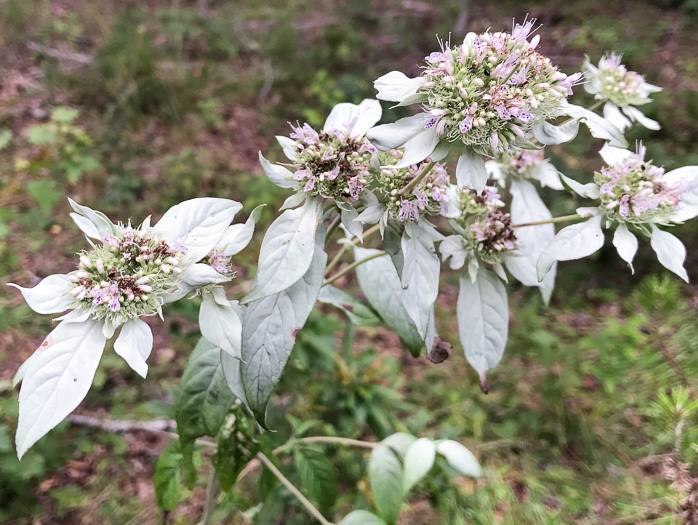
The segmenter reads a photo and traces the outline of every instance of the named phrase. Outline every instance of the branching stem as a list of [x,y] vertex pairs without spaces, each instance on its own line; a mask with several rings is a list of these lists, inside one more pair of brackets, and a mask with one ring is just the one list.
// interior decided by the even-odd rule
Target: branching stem
[[348,266],[329,279],[325,280],[322,286],[326,286],[331,284],[354,269],[355,268],[364,263],[381,256],[388,255],[384,252],[380,252],[371,255],[353,263]]
[[[344,254],[354,246],[358,244],[359,240],[358,237],[352,241],[353,245],[348,244],[344,244],[339,251],[327,266],[325,271],[325,275],[328,275],[332,268],[334,268],[339,262]],[[375,225],[364,232],[363,237],[364,239],[380,229],[379,225]]]

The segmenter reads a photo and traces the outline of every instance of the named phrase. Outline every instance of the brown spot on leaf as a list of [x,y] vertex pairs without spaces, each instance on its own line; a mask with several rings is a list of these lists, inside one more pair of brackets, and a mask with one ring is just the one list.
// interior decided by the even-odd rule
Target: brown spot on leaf
[[434,338],[432,347],[430,351],[428,352],[427,357],[431,362],[436,364],[441,363],[450,357],[452,350],[452,345],[448,342],[437,336]]
[[46,338],[41,344],[38,349],[39,351],[43,351],[44,350],[53,344],[53,337],[50,335],[46,337]]
[[295,341],[296,338],[301,329],[301,327],[297,327],[292,330],[291,335],[292,339]]
[[480,387],[482,391],[485,395],[489,393],[489,385],[486,377],[486,373],[483,373],[480,378]]
[[349,312],[353,312],[354,310],[354,306],[350,304],[342,304],[342,308]]

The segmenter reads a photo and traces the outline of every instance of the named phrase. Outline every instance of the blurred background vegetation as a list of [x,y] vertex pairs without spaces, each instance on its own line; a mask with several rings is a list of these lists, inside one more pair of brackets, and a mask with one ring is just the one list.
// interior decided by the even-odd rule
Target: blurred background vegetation
[[[698,0],[617,1],[587,0],[550,1],[366,0],[335,1],[169,0],[80,2],[73,0],[0,0],[0,280],[30,286],[48,274],[70,271],[84,240],[69,218],[66,194],[117,219],[157,217],[176,202],[198,196],[230,197],[243,202],[248,213],[256,204],[269,203],[260,228],[269,223],[286,195],[262,177],[256,152],[281,153],[272,136],[288,132],[287,121],[305,121],[318,127],[334,104],[374,96],[371,80],[395,68],[415,75],[422,58],[437,47],[436,34],[459,41],[468,30],[505,29],[528,13],[543,23],[541,49],[568,74],[578,69],[586,52],[595,62],[606,51],[622,52],[627,65],[664,89],[644,111],[664,126],[660,133],[634,128],[629,138],[645,140],[650,157],[669,169],[698,162]],[[633,276],[610,247],[583,263],[564,263],[551,307],[544,308],[536,291],[511,285],[511,338],[503,361],[489,376],[491,392],[484,396],[457,343],[452,358],[437,366],[403,351],[396,336],[380,325],[354,330],[338,312],[323,306],[302,332],[270,410],[279,445],[292,435],[340,435],[373,440],[397,431],[460,440],[476,452],[487,473],[477,482],[463,478],[454,487],[434,478],[421,483],[411,504],[403,508],[400,524],[698,523],[696,395],[698,387],[698,290],[663,272],[647,245],[642,245]],[[51,327],[50,319],[32,314],[18,293],[0,292],[0,523],[154,524],[159,522],[152,481],[155,462],[168,443],[165,434],[142,431],[114,433],[65,422],[17,462],[13,446],[18,400],[10,379]],[[166,323],[153,323],[155,343],[148,380],[141,380],[114,353],[106,352],[92,391],[76,413],[89,417],[134,420],[171,419],[173,395],[197,337],[195,299],[170,308]],[[222,499],[213,523],[300,524],[309,520],[286,491],[262,474]],[[350,509],[370,506],[371,496],[362,452],[326,449],[337,473],[338,495],[320,502],[328,515],[338,519]],[[548,153],[562,173],[585,181],[599,165],[598,145],[583,131],[573,145],[552,148]],[[195,524],[201,518],[209,460],[199,457],[199,481],[167,519],[168,523]],[[447,272],[437,312],[443,337],[456,343],[456,278]],[[248,292],[259,238],[236,260],[239,275],[230,292]],[[694,282],[698,279],[695,224],[675,229],[688,248],[687,269]],[[571,197],[547,192],[554,214],[568,213],[577,205]],[[590,99],[578,88],[573,100],[584,105]],[[303,487],[291,464],[286,474]]]

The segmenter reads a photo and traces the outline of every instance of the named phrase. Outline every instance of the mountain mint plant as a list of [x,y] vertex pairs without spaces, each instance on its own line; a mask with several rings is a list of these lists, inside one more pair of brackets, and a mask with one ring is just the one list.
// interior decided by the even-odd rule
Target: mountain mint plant
[[[506,284],[509,273],[524,285],[538,288],[547,304],[552,295],[558,262],[587,257],[604,246],[604,230],[613,229],[613,243],[622,259],[631,266],[639,245],[637,236],[647,236],[661,264],[687,281],[684,245],[665,229],[698,216],[698,166],[688,166],[667,172],[647,158],[644,145],[630,152],[623,134],[631,119],[653,130],[660,127],[637,110],[657,88],[623,66],[617,54],[604,57],[596,68],[586,60],[584,73],[563,71],[537,50],[540,41],[531,19],[507,32],[468,33],[458,46],[447,42],[426,57],[420,76],[411,79],[396,70],[376,79],[377,99],[418,108],[414,115],[377,126],[383,112],[378,100],[336,104],[319,132],[306,124],[291,125],[290,137],[276,137],[287,159],[275,164],[258,154],[267,179],[291,193],[262,238],[255,277],[247,295],[229,301],[224,285],[235,277],[233,257],[250,243],[261,209],[254,209],[245,223],[230,225],[242,205],[223,198],[193,199],[174,206],[155,224],[113,223],[103,214],[71,201],[73,219],[88,239],[90,248],[78,254],[77,268],[65,275],[50,275],[33,288],[18,287],[30,307],[40,314],[68,313],[20,369],[19,421],[16,439],[19,456],[72,412],[87,394],[108,339],[114,339],[113,350],[144,378],[154,339],[144,317],[161,316],[165,305],[188,296],[200,302],[199,324],[202,338],[186,368],[176,406],[180,461],[191,461],[193,447],[200,436],[218,436],[214,465],[225,486],[231,486],[244,466],[256,457],[278,476],[273,463],[261,451],[253,421],[266,430],[268,406],[297,338],[318,300],[338,308],[356,325],[383,320],[415,356],[424,351],[435,364],[450,356],[451,343],[440,338],[435,313],[443,262],[459,274],[460,288],[456,310],[461,346],[487,391],[487,373],[500,362],[507,342],[509,313]],[[374,447],[369,468],[372,485],[384,468],[399,487],[374,493],[378,515],[357,510],[340,523],[395,523],[403,496],[432,468],[437,452],[461,475],[480,476],[481,470],[471,453],[454,441],[431,441],[397,433]],[[544,146],[568,142],[576,137],[580,123],[585,123],[598,144],[604,165],[583,184],[561,174],[544,155]],[[553,217],[536,186],[571,191],[591,202],[571,216]],[[604,105],[604,117],[570,102],[574,86],[581,84]],[[352,295],[347,276],[355,270],[359,288],[370,306]],[[320,523],[330,523],[304,498],[298,499]],[[330,260],[327,248],[338,233],[340,246]],[[556,232],[556,223],[578,221]],[[232,457],[231,471],[220,471]],[[448,161],[457,160],[453,175]]]

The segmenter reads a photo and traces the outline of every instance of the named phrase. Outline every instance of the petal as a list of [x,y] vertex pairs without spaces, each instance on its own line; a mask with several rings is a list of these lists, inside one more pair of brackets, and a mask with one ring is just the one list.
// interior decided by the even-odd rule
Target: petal
[[276,185],[282,188],[292,188],[296,183],[293,179],[293,173],[285,167],[273,164],[264,157],[260,150],[259,155],[259,161],[268,179]]
[[599,152],[603,159],[606,164],[610,166],[611,165],[620,164],[626,161],[634,153],[629,150],[621,148],[618,148],[611,146],[606,142]]
[[689,282],[687,272],[683,266],[686,256],[686,248],[680,240],[672,234],[659,229],[656,225],[652,224],[651,246],[656,253],[659,261],[662,265],[682,278],[684,281]]
[[72,287],[72,283],[67,275],[57,274],[53,274],[43,279],[39,284],[32,288],[23,288],[11,282],[7,285],[16,288],[21,292],[25,300],[32,310],[40,314],[49,314],[62,312],[68,309],[72,303],[72,299],[69,293]]
[[648,129],[653,130],[660,130],[661,126],[658,122],[645,116],[640,110],[632,106],[628,106],[623,108],[623,112],[632,120],[637,121],[641,125]]
[[487,183],[488,173],[485,163],[481,155],[468,147],[458,159],[456,170],[456,178],[458,186],[474,189],[478,195],[483,191]]
[[374,81],[374,86],[377,92],[376,99],[395,102],[401,102],[408,97],[416,94],[418,89],[425,83],[424,77],[410,78],[398,71],[392,71],[380,77]]
[[630,232],[624,223],[620,223],[616,229],[613,239],[613,244],[616,248],[620,257],[629,264],[632,273],[634,274],[634,270],[632,262],[638,249],[638,241],[634,234]]
[[611,103],[606,103],[603,108],[604,118],[610,122],[614,125],[621,131],[623,131],[632,124],[629,119],[622,114],[619,108],[615,105]]
[[411,139],[425,129],[425,116],[422,112],[399,120],[394,123],[381,125],[372,128],[365,136],[379,149],[383,151],[402,147]]
[[559,231],[550,243],[542,252],[537,263],[538,280],[542,280],[548,272],[555,261],[566,261],[579,259],[593,254],[603,246],[604,236],[601,227],[602,216],[598,214],[583,222],[566,227]]
[[242,208],[241,204],[233,200],[217,198],[196,198],[177,204],[168,210],[153,228],[155,232],[160,233],[169,243],[179,242],[187,248],[186,256],[190,262],[196,262],[200,260],[212,251],[227,229],[238,211]]
[[347,131],[351,137],[360,138],[379,121],[382,115],[382,109],[380,104],[377,100],[369,99],[365,99],[358,105],[347,103],[342,103],[335,105],[327,119],[323,128],[325,132],[334,130]]
[[288,137],[282,136],[275,136],[282,149],[286,157],[294,163],[297,157],[296,141]]
[[664,178],[672,185],[680,185],[681,199],[671,219],[676,222],[681,222],[692,219],[698,215],[698,166],[686,166],[671,171],[665,174]]
[[233,224],[228,228],[219,242],[216,248],[226,256],[231,256],[237,254],[248,245],[254,233],[256,223],[261,215],[263,208],[267,205],[260,205],[253,209],[247,220],[244,224]]
[[78,406],[89,390],[106,342],[102,332],[102,322],[89,320],[83,323],[60,323],[46,339],[38,351],[38,356],[34,358],[26,370],[19,396],[19,417],[16,439],[18,457],[22,457],[31,446],[59,423]]
[[114,344],[114,350],[117,355],[121,356],[134,371],[144,378],[146,377],[148,366],[146,362],[153,348],[153,336],[150,328],[145,322],[137,318],[129,321],[124,324],[119,335]]

